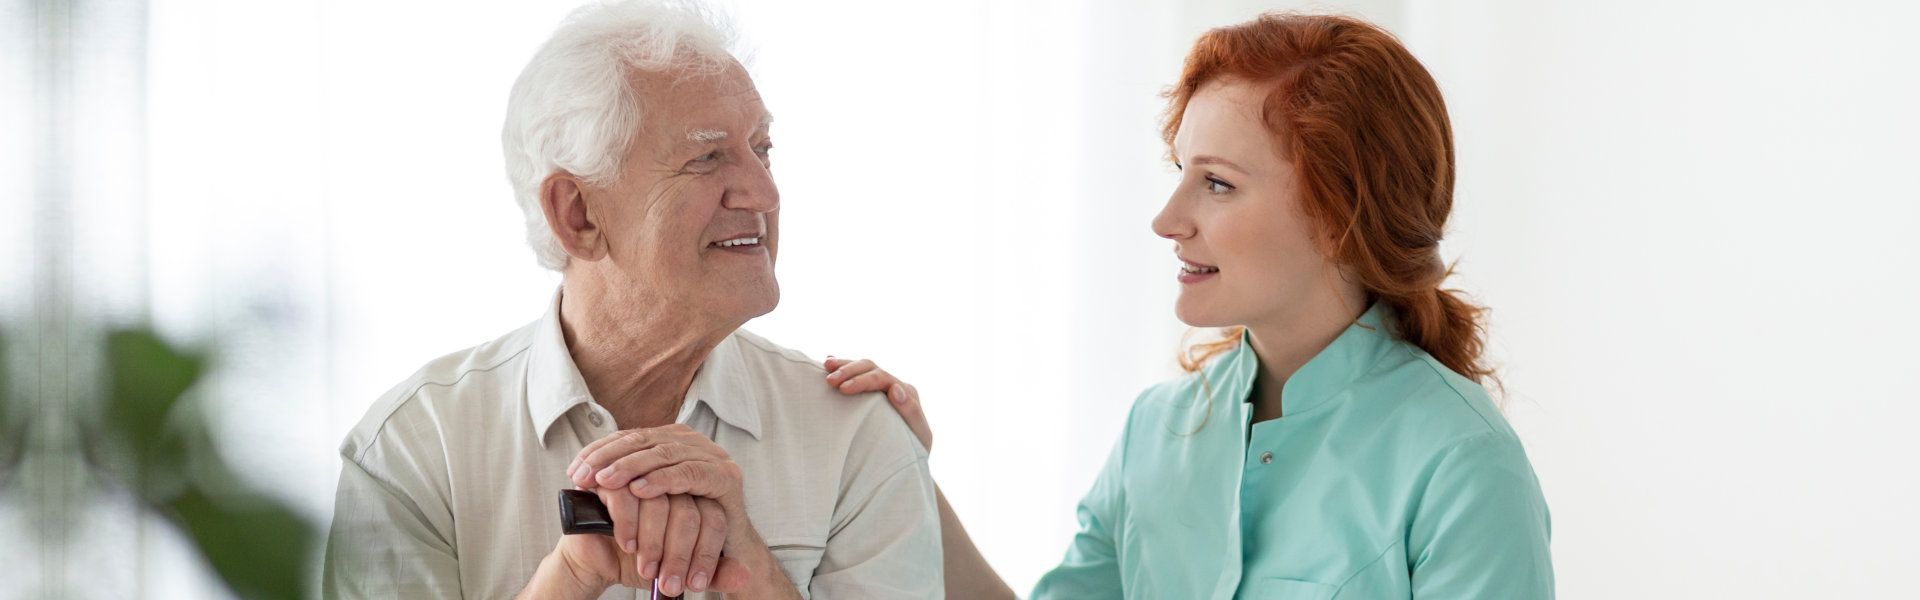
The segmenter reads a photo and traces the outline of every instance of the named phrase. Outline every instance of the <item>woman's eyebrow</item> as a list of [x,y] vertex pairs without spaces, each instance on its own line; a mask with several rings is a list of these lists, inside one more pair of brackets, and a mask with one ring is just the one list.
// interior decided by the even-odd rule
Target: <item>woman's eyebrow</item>
[[1187,165],[1213,165],[1222,166],[1245,173],[1245,169],[1232,162],[1220,157],[1209,155],[1202,155],[1194,157]]

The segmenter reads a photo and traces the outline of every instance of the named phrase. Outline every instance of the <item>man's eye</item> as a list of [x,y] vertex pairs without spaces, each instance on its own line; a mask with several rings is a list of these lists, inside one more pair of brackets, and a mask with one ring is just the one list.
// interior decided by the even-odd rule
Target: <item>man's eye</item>
[[1234,190],[1234,186],[1214,177],[1207,178],[1209,192],[1215,194],[1222,194]]
[[719,151],[714,151],[702,155],[694,159],[693,162],[710,162],[719,158]]

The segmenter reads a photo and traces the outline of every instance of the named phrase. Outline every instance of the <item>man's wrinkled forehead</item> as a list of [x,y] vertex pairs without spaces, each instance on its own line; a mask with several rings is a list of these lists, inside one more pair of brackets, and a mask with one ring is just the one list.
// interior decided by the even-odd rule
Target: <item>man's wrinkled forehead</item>
[[677,77],[672,74],[655,74],[649,79],[636,78],[643,108],[643,128],[655,143],[675,146],[693,144],[713,144],[738,136],[758,137],[770,128],[772,117],[765,107],[757,90],[743,68],[735,66],[719,72]]
[[[681,141],[688,144],[717,144],[730,138],[734,133],[728,129],[696,126],[689,129]],[[769,130],[773,119],[771,114],[762,109],[760,118],[755,126],[745,134],[755,136],[762,135]]]

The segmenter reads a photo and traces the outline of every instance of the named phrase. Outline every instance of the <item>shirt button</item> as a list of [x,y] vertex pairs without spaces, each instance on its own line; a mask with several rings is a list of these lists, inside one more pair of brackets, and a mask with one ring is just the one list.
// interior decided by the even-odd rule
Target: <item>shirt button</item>
[[1259,459],[1262,464],[1271,464],[1274,460],[1273,456],[1271,452],[1264,452]]
[[590,412],[589,416],[589,420],[593,426],[598,427],[604,425],[604,419],[600,413],[596,412]]

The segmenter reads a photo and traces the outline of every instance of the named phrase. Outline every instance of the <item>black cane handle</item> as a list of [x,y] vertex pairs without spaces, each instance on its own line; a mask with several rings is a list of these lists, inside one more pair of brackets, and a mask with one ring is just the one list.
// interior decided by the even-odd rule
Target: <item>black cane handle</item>
[[595,534],[613,536],[614,528],[607,508],[595,493],[581,490],[561,490],[559,497],[560,518],[563,534]]

